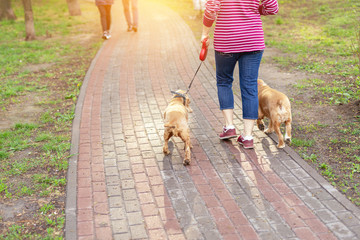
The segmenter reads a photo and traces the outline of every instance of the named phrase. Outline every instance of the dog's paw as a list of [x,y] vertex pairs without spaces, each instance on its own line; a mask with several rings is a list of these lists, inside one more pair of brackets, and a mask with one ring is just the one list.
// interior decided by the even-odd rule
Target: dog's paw
[[286,140],[285,138],[285,143],[289,145],[291,144],[291,138],[287,138]]
[[263,124],[258,124],[258,126],[259,130],[264,131],[265,127],[265,125]]
[[189,165],[190,165],[191,160],[189,159],[184,159],[183,164],[184,166]]
[[165,155],[169,155],[170,153],[169,149],[165,148],[163,148],[163,152]]
[[284,142],[283,144],[279,144],[278,143],[277,148],[284,148],[285,146]]

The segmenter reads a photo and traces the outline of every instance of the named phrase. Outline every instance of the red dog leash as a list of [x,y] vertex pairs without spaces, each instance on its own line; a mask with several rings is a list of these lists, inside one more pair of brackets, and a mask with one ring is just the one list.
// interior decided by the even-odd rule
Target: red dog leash
[[188,93],[193,82],[204,60],[206,59],[207,55],[208,49],[206,45],[207,38],[205,38],[205,40],[204,38],[202,42],[202,46],[199,56],[199,60],[200,58],[201,62],[196,71],[192,80],[191,81],[187,90],[186,93]]
[[[202,42],[202,47],[199,56],[199,60],[200,58],[201,62],[196,71],[192,80],[191,81],[185,94],[187,94],[188,93],[195,78],[203,62],[206,58],[208,50],[207,45],[206,47],[206,42],[207,38],[205,38]],[[175,97],[182,97],[185,105],[186,97],[185,95],[174,91],[172,91],[170,92],[178,96]]]

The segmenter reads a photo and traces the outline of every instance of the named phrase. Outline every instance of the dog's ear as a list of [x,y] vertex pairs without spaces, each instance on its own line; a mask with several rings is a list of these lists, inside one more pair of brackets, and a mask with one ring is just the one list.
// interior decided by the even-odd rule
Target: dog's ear
[[267,85],[262,79],[258,79],[258,86],[267,86]]
[[193,111],[192,108],[188,106],[187,108],[186,106],[187,111],[190,113],[194,112]]
[[187,97],[186,96],[185,106],[187,110],[187,111],[191,113],[193,111],[190,106],[190,99]]

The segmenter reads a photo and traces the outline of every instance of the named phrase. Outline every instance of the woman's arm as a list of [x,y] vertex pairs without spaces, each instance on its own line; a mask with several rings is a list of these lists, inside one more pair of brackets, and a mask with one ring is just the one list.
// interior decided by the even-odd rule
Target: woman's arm
[[278,1],[276,0],[262,0],[262,3],[259,7],[259,11],[260,15],[273,15],[277,14],[279,9],[278,5]]
[[207,27],[211,27],[215,20],[218,12],[220,8],[220,0],[208,0],[205,5],[205,9],[204,13],[203,24],[204,25]]

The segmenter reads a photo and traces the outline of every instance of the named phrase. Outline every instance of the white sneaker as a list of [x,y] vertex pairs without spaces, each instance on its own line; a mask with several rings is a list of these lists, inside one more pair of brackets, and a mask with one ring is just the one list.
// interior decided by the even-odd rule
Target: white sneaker
[[110,32],[106,31],[104,31],[102,38],[105,40],[109,40],[107,39],[111,38],[111,36]]
[[107,39],[107,35],[106,31],[104,31],[102,37],[102,39],[106,40]]

